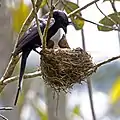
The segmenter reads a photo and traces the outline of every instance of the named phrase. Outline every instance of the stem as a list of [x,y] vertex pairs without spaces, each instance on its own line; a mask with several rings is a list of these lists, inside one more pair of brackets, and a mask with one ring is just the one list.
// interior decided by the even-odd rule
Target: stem
[[51,6],[48,19],[47,22],[43,35],[43,45],[42,43],[43,47],[43,51],[46,47],[46,42],[47,34],[49,27],[50,21],[53,13],[54,7],[52,4],[53,0],[51,0]]
[[[88,77],[87,80],[88,91],[89,95],[90,105],[92,114],[93,120],[97,120],[96,119],[94,108],[93,99],[92,92],[93,94],[92,90],[92,86],[90,77]],[[86,50],[85,39],[84,31],[83,27],[81,31],[82,39],[82,44],[83,50],[87,51]],[[82,15],[81,14],[81,16],[82,16]]]
[[[103,65],[104,65],[111,62],[120,58],[120,54],[119,56],[113,57],[107,60],[97,64],[97,65],[94,66],[94,71],[93,69],[94,72],[100,67]],[[10,77],[3,80],[5,81],[1,81],[0,79],[0,86],[3,85],[7,85],[7,84],[12,82],[16,80],[18,80],[19,76],[12,76],[14,77]],[[25,79],[37,77],[42,75],[41,71],[36,71],[36,72],[25,74],[24,74],[23,78]],[[1,91],[0,90],[0,92],[1,92]]]
[[13,110],[13,108],[11,107],[0,107],[0,111],[3,110]]
[[[24,33],[25,33],[33,19],[34,19],[35,15],[34,13],[34,9],[32,9],[30,13],[26,19],[22,26],[19,34],[18,39],[20,39]],[[36,12],[38,12],[39,8],[40,4],[41,6],[42,0],[37,0],[35,5],[36,9]]]
[[[119,46],[119,50],[120,48],[120,32],[118,30],[118,36]],[[119,27],[120,29],[120,24]]]
[[[36,72],[25,74],[24,74],[23,78],[26,79],[30,78],[34,78],[42,75],[41,71],[34,71]],[[19,76],[14,76],[6,79],[2,82],[0,82],[0,86],[2,84],[7,85],[7,84],[12,82],[18,80]],[[1,92],[1,91],[0,90],[0,92]]]
[[39,23],[38,16],[37,15],[37,11],[34,0],[31,0],[33,6],[33,10],[35,15],[36,22],[39,35],[41,40],[43,41],[43,38],[41,30]]
[[112,19],[104,14],[104,13],[99,7],[97,3],[95,3],[96,6],[98,10],[99,10],[101,14],[112,22],[116,25],[118,24]]
[[8,120],[6,117],[0,114],[0,117],[4,120]]
[[[3,80],[8,78],[11,77],[12,74],[16,65],[20,58],[20,56],[15,57],[11,55],[12,56],[4,73],[2,77],[0,82],[1,82],[5,81]],[[29,25],[32,21],[34,18],[34,11],[32,10],[23,24],[21,28],[20,32],[16,41],[16,43],[14,47],[13,54],[16,48],[16,44],[17,46],[18,41],[21,37],[26,31]],[[42,0],[37,0],[36,3],[36,8],[37,12],[39,9],[40,3],[41,5]]]
[[[116,31],[120,31],[120,29],[114,27],[108,26],[107,25],[105,26],[106,25],[96,23],[92,21],[86,19],[81,16],[81,14],[77,14],[75,13],[78,18],[85,21],[95,25],[104,27],[109,28]],[[73,12],[69,13],[68,16],[68,17],[72,17],[70,16],[74,15],[74,12],[75,11],[77,11],[72,9],[66,4],[64,3],[66,2],[61,1],[63,5],[67,7],[68,9],[73,11]],[[83,6],[83,8],[84,8],[84,7]],[[79,7],[79,9],[80,9],[80,8]],[[108,17],[108,19],[109,19],[109,18]],[[111,21],[112,21],[112,20],[111,19]]]
[[92,85],[90,77],[86,79],[88,80],[87,81],[88,89],[89,97],[91,109],[93,120],[96,120],[95,112],[94,108],[93,99],[92,92],[93,94],[92,89]]
[[109,63],[120,58],[120,54],[119,56],[113,57],[107,60],[97,64],[95,67],[97,68],[107,63]]
[[83,10],[90,6],[99,1],[100,0],[95,0],[89,3],[83,7],[82,8],[78,8],[72,12],[68,14],[68,17],[70,17],[78,12]]
[[115,6],[115,0],[111,1],[113,0],[110,0],[111,5],[115,13],[116,12],[117,14],[117,10]]

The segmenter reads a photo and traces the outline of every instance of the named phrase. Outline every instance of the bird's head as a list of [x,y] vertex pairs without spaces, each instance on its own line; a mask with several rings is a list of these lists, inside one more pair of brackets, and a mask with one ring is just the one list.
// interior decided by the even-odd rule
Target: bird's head
[[66,13],[60,10],[54,10],[53,14],[53,18],[54,18],[57,25],[61,28],[63,28],[64,32],[67,33],[67,27],[70,23],[66,14]]

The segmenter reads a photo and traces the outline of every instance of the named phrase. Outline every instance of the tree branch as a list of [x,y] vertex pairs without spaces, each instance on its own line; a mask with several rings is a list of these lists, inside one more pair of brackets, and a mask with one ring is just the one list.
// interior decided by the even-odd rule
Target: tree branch
[[101,14],[112,22],[116,25],[118,24],[112,19],[104,14],[104,13],[99,7],[97,3],[95,3],[96,6],[98,10],[99,10]]
[[[94,110],[93,97],[92,93],[93,95],[92,89],[91,78],[89,76],[87,79],[87,83],[89,96],[90,105],[92,114],[93,120],[96,120],[95,109]],[[82,37],[82,41],[83,49],[84,50],[86,51],[85,38],[84,29],[82,27],[81,33]],[[82,16],[82,15],[81,14],[81,16]]]
[[44,30],[43,37],[43,42],[42,46],[44,50],[46,47],[46,42],[47,34],[49,27],[51,18],[53,13],[54,7],[52,3],[53,3],[53,0],[51,0],[51,3],[49,15],[46,26]]
[[[36,71],[36,72],[25,74],[24,74],[23,78],[26,79],[30,78],[34,78],[42,75],[41,71]],[[2,84],[3,86],[3,84],[6,85],[9,83],[13,82],[17,80],[18,80],[19,76],[15,76],[8,78],[3,81]],[[1,81],[0,84],[1,86]],[[1,91],[0,90],[0,92],[1,92]]]
[[[104,65],[111,62],[120,58],[120,54],[119,56],[113,57],[102,62],[95,65],[93,69],[93,70],[95,73],[97,69],[103,65]],[[35,71],[37,72],[27,73],[29,74],[24,74],[23,78],[25,79],[37,77],[42,75],[41,71]],[[3,83],[0,79],[0,85],[7,85],[7,84],[17,80],[19,76],[15,76],[8,78],[3,81]],[[0,92],[1,92],[1,91],[0,90]]]
[[0,111],[5,110],[13,110],[13,108],[11,107],[0,107]]
[[[34,19],[35,15],[34,10],[33,8],[25,21],[22,26],[19,34],[18,39],[25,33],[33,19]],[[36,6],[36,12],[38,12],[39,8],[40,4],[41,6],[42,0],[37,0],[36,3],[35,8]]]
[[115,0],[111,1],[113,0],[110,0],[111,5],[115,13],[116,12],[117,14],[117,10],[115,6]]
[[100,63],[99,63],[96,65],[94,66],[97,68],[101,67],[101,66],[111,62],[120,58],[120,54],[119,56],[113,57]]
[[37,27],[40,38],[40,40],[44,41],[43,40],[43,38],[41,30],[39,23],[39,22],[37,14],[37,9],[35,5],[35,1],[33,0],[31,0],[33,7],[33,9],[35,16]]
[[[116,31],[120,31],[120,29],[115,27],[107,26],[107,25],[106,26],[102,24],[99,24],[92,21],[91,21],[84,18],[80,14],[75,14],[78,18],[87,22],[91,23],[90,23],[98,26],[109,28]],[[67,7],[68,9],[72,10],[73,12],[72,12],[68,14],[68,17],[71,17],[72,15],[74,15],[74,11],[77,11],[75,10],[73,11],[73,9],[71,9],[67,4],[64,3],[62,0],[62,4]],[[84,8],[84,7],[83,7]],[[80,8],[79,8],[80,9]],[[73,14],[72,14],[73,13]],[[70,15],[70,16],[69,16]],[[109,19],[109,18],[108,19]]]
[[83,10],[87,8],[95,3],[99,1],[100,0],[95,0],[89,3],[83,7],[82,8],[78,8],[72,12],[68,14],[68,17],[70,17],[78,12]]
[[7,118],[1,114],[0,113],[0,118],[2,118],[4,120],[8,120],[8,118]]
[[12,73],[13,73],[14,69],[20,58],[20,56],[15,56],[17,57],[12,57],[8,64],[8,65],[1,79],[0,78],[0,82],[2,82],[6,79],[10,77],[11,77]]
[[[15,57],[13,56],[12,56],[5,71],[5,72],[2,77],[0,82],[3,82],[5,78],[6,79],[10,77],[11,77],[12,74],[16,65],[20,58],[20,56]],[[16,45],[15,43],[13,54],[16,48],[17,43],[20,38],[24,33],[24,31],[25,33],[29,25],[32,21],[35,15],[34,12],[33,8],[31,12],[32,13],[30,13],[25,21],[22,26],[20,32],[16,41]],[[36,11],[40,10],[39,9],[40,3],[41,5],[42,0],[37,0],[36,3]]]

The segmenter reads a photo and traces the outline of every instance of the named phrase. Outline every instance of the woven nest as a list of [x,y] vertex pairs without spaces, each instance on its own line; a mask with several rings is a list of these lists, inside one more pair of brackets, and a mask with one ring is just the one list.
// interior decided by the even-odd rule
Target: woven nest
[[72,50],[70,49],[46,49],[43,51],[41,51],[41,66],[42,76],[46,84],[51,86],[51,87],[55,89],[55,91],[60,91],[62,90],[66,92],[76,83],[80,83],[85,80],[88,76],[90,76],[93,72],[94,65],[93,65],[91,56],[86,52],[83,50],[79,48],[77,48]]

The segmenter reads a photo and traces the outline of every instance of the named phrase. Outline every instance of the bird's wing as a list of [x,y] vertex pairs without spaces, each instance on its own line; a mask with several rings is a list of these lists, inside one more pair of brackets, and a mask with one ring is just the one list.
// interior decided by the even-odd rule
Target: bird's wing
[[[20,53],[21,51],[22,53],[22,48],[26,45],[33,40],[38,36],[39,36],[37,28],[37,25],[35,24],[31,26],[20,39],[17,44],[15,53],[16,55]],[[40,27],[43,34],[43,32],[45,27],[45,23],[42,21],[40,21]]]
[[[22,52],[22,48],[32,41],[33,40],[38,36],[39,36],[37,28],[36,21],[35,22],[34,21],[32,25],[25,33],[19,40],[17,44],[16,49],[14,54],[17,55],[21,52]],[[44,29],[47,23],[48,17],[47,15],[43,16],[40,20],[39,18],[40,26],[42,33],[44,32]],[[49,28],[55,23],[55,22],[54,18],[51,18]]]

